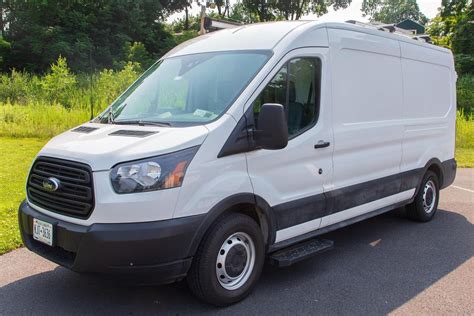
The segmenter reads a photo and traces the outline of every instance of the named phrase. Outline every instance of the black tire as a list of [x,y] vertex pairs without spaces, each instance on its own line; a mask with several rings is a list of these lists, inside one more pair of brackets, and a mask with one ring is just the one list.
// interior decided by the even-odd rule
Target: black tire
[[[414,201],[407,206],[407,214],[410,219],[421,222],[427,222],[431,220],[434,216],[437,210],[439,199],[439,180],[436,174],[431,171],[427,171],[424,176],[417,194]],[[429,211],[424,208],[426,204],[432,205],[432,207],[429,207]],[[427,189],[428,183],[434,187]],[[430,191],[435,195],[430,197]]]
[[[187,281],[189,288],[196,297],[208,303],[218,306],[226,306],[238,302],[247,296],[251,291],[259,279],[264,263],[264,244],[261,231],[257,223],[251,218],[243,214],[231,213],[219,218],[208,230],[202,240],[195,255],[187,277]],[[246,233],[253,241],[255,252],[253,269],[249,269],[248,279],[244,282],[236,289],[229,290],[223,287],[218,279],[216,272],[217,259],[223,245],[229,237],[236,233]]]

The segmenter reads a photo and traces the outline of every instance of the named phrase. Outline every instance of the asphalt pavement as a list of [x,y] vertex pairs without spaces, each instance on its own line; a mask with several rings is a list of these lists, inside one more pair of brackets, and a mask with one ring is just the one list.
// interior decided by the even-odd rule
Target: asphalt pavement
[[277,268],[267,264],[258,285],[249,297],[242,302],[226,308],[216,308],[200,302],[191,295],[184,282],[163,286],[132,287],[104,280],[97,277],[76,274],[47,261],[23,248],[0,256],[0,315],[29,314],[112,314],[116,315],[155,314],[186,314],[203,313],[253,315],[349,314],[353,315],[394,314],[457,314],[474,315],[474,169],[459,169],[455,184],[442,191],[439,209],[434,220],[428,223],[416,223],[406,219],[403,208],[353,225],[323,236],[335,241],[335,249],[287,268]]

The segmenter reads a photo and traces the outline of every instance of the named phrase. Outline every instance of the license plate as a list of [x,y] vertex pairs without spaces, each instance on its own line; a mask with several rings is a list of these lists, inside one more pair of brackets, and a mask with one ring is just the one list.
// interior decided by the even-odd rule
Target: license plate
[[38,241],[46,244],[50,246],[54,245],[53,244],[53,225],[49,223],[37,219],[33,219],[33,238]]

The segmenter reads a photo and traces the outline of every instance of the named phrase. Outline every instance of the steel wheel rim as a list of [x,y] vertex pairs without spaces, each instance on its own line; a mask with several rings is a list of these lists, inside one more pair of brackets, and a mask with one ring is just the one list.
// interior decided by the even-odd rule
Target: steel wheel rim
[[429,179],[426,183],[423,190],[423,206],[424,210],[427,214],[431,213],[434,209],[436,200],[436,187],[433,181]]
[[231,290],[236,290],[246,283],[253,271],[255,263],[255,246],[253,240],[248,234],[241,232],[237,232],[228,237],[221,246],[217,255],[216,266],[216,276],[220,284],[224,289]]

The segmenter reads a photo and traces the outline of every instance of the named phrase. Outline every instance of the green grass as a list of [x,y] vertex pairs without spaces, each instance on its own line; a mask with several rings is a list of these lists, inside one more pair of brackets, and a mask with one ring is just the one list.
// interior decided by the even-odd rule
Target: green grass
[[474,148],[457,148],[456,151],[456,159],[458,164],[458,168],[474,168]]
[[28,170],[34,157],[41,148],[47,142],[44,140],[22,138],[24,139],[0,138],[0,238],[0,255],[21,246],[22,244],[18,229],[17,218],[17,210],[20,202],[24,199],[25,193],[24,186]]
[[72,109],[67,109],[60,105],[53,104],[53,105],[38,102],[38,103],[22,106],[22,105],[0,104],[0,136],[11,137],[32,137],[49,138],[78,125],[82,124],[90,119],[90,110],[78,108]]
[[456,144],[457,148],[474,148],[474,115],[465,115],[460,111],[458,111],[456,121]]

